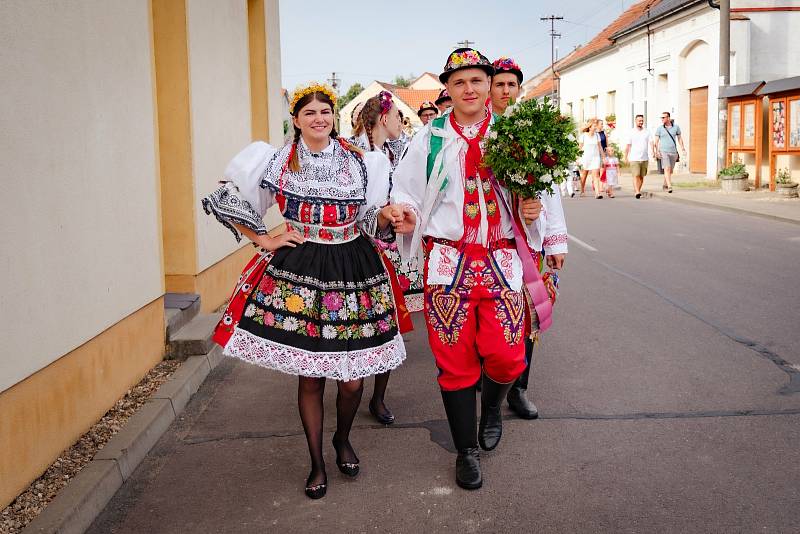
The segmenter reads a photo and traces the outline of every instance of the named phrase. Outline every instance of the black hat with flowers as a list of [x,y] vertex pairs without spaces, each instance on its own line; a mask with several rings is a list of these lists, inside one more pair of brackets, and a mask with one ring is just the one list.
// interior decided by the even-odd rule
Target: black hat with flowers
[[437,98],[434,102],[434,104],[438,106],[444,102],[452,99],[446,89],[442,89],[439,94]]
[[446,83],[452,73],[456,71],[468,68],[478,68],[485,71],[490,76],[494,75],[495,69],[486,57],[477,50],[470,48],[458,48],[449,54],[443,71],[439,76],[440,82]]
[[438,109],[434,103],[429,101],[426,101],[422,102],[418,110],[417,115],[420,116],[424,111],[429,110],[433,111],[438,113]]
[[511,73],[516,75],[520,84],[523,82],[523,74],[520,67],[513,58],[502,56],[493,62],[493,66],[495,70],[495,74],[507,73]]

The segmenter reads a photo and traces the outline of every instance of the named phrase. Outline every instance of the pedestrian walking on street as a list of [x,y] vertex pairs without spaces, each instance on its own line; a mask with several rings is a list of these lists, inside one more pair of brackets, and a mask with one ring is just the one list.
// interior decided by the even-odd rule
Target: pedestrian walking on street
[[650,133],[644,126],[644,116],[640,114],[635,116],[635,126],[631,131],[626,145],[624,157],[626,164],[630,165],[633,181],[635,196],[637,199],[641,198],[644,178],[647,175],[651,142]]
[[[542,196],[546,205],[557,204],[556,209],[544,209],[538,218],[545,226],[545,238],[543,244],[543,249],[548,267],[555,270],[561,269],[567,249],[566,236],[563,217],[559,217],[550,212],[564,213],[560,194]],[[512,58],[502,57],[492,62],[496,73],[492,76],[490,93],[493,111],[501,115],[510,102],[517,100],[523,79],[523,73],[520,67]],[[509,391],[506,398],[510,409],[522,419],[534,419],[538,417],[538,410],[533,401],[528,398],[529,380],[534,354],[534,342],[529,336],[525,339],[525,356],[526,366]],[[571,184],[572,176],[562,183]],[[557,235],[563,235],[564,239],[557,239]]]
[[[248,264],[214,333],[214,340],[224,347],[224,354],[261,366],[299,376],[298,405],[311,459],[311,470],[306,481],[305,494],[312,499],[324,497],[328,483],[323,454],[323,395],[327,377],[337,381],[337,422],[333,440],[338,470],[354,478],[360,471],[360,462],[348,438],[363,392],[363,377],[394,370],[407,356],[398,326],[409,318],[398,315],[395,300],[399,294],[380,255],[364,234],[390,240],[396,208],[387,205],[390,163],[382,152],[364,152],[339,138],[333,126],[335,93],[328,87],[313,83],[296,91],[290,103],[294,132],[293,142],[276,151],[264,143],[251,144],[231,162],[226,173],[227,182],[203,200],[204,210],[232,230],[238,241],[244,234],[262,251]],[[284,233],[270,237],[262,216],[275,204],[285,219]]]
[[[399,110],[388,91],[382,91],[377,95],[368,99],[362,109],[352,142],[367,152],[380,151],[388,157],[393,169],[397,166],[404,148]],[[396,243],[389,243],[375,239],[384,255],[390,260],[404,294],[404,306],[410,312],[420,311],[422,307],[422,277],[416,268],[416,264],[402,261]],[[393,424],[396,417],[385,404],[385,395],[390,375],[388,371],[375,375],[373,393],[368,406],[370,414],[381,424]],[[389,194],[392,182],[390,177]]]
[[599,199],[603,198],[600,179],[600,170],[603,164],[603,158],[604,152],[600,143],[600,137],[596,130],[597,120],[593,118],[587,121],[581,130],[581,134],[578,141],[579,145],[582,150],[581,165],[582,169],[581,174],[581,196],[585,195],[587,175],[591,175],[595,198]]
[[[544,201],[521,199],[515,204],[509,191],[492,180],[491,171],[480,164],[483,157],[481,142],[494,120],[486,106],[494,67],[483,54],[472,48],[458,48],[449,55],[440,77],[454,103],[453,111],[434,120],[414,137],[396,170],[392,201],[403,206],[403,220],[393,223],[397,232],[412,235],[403,252],[406,256],[416,252],[421,242],[425,248],[425,316],[431,349],[434,354],[443,403],[456,450],[456,484],[465,489],[479,489],[483,482],[478,447],[491,451],[499,444],[502,434],[501,404],[525,367],[526,312],[522,284],[522,269],[514,238],[517,232],[532,250],[542,250],[545,227],[537,222]],[[476,412],[476,387],[483,371],[480,424]],[[564,218],[554,202],[551,216]],[[566,228],[562,237],[552,236],[554,240],[566,242]]]
[[670,113],[665,111],[661,116],[662,123],[655,131],[654,149],[656,153],[655,156],[660,161],[664,174],[665,183],[664,188],[671,194],[673,189],[671,180],[675,165],[681,159],[678,150],[678,144],[685,159],[685,150],[681,134],[681,128],[670,118]]

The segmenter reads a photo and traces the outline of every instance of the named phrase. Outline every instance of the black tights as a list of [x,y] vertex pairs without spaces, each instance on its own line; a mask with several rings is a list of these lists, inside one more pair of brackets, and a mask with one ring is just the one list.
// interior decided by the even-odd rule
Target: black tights
[[[298,404],[300,415],[306,436],[311,460],[311,472],[308,479],[308,485],[314,485],[326,482],[325,464],[322,449],[323,422],[324,418],[323,399],[326,379],[299,376],[298,389]],[[336,403],[337,411],[337,428],[333,440],[341,463],[357,463],[358,459],[349,442],[349,435],[361,398],[363,390],[363,378],[347,382],[337,381],[338,390]]]
[[388,411],[384,403],[384,399],[390,375],[390,371],[375,375],[374,380],[374,385],[373,394],[370,403],[372,407],[377,413],[382,415],[387,413]]

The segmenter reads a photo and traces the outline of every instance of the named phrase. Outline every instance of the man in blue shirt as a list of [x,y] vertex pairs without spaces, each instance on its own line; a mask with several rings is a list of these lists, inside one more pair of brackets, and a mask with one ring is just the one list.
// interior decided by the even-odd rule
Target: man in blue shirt
[[670,113],[665,111],[661,116],[662,124],[656,129],[654,145],[656,159],[660,159],[662,168],[663,168],[667,191],[672,194],[672,188],[671,179],[675,163],[679,161],[678,146],[680,143],[681,153],[685,156],[685,150],[681,134],[681,128],[671,120]]

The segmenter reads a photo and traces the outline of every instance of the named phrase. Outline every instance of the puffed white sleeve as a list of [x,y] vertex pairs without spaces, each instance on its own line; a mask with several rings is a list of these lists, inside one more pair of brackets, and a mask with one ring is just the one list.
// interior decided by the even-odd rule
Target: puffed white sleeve
[[562,202],[560,194],[556,193],[542,193],[541,198],[545,215],[544,222],[544,232],[543,247],[546,255],[561,254],[566,254],[568,251],[568,234]]
[[366,203],[360,207],[358,217],[361,223],[362,230],[368,235],[386,241],[394,240],[394,233],[391,226],[382,231],[378,228],[378,212],[388,203],[390,188],[390,182],[391,164],[388,158],[381,152],[373,151],[364,153],[363,160],[366,170]]
[[407,146],[404,154],[393,173],[393,184],[391,196],[392,203],[407,205],[415,211],[418,223],[427,187],[427,161],[430,136],[430,128],[427,126],[415,135]]
[[213,214],[217,220],[231,231],[237,241],[241,241],[241,236],[234,224],[245,226],[260,236],[268,232],[262,219],[267,210],[275,201],[273,192],[261,186],[261,174],[276,153],[276,148],[261,141],[249,144],[229,162],[225,169],[220,187],[202,200],[203,210],[209,215]]

